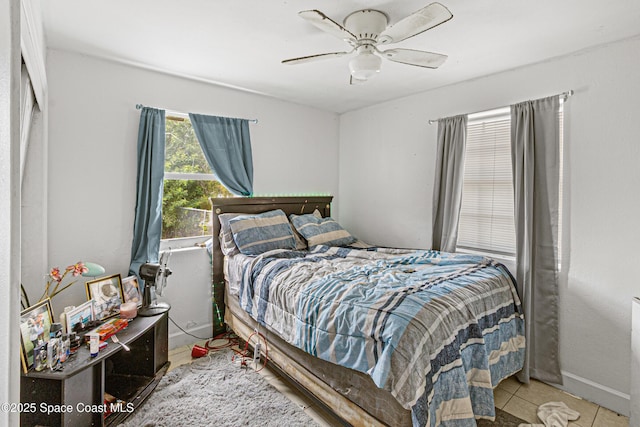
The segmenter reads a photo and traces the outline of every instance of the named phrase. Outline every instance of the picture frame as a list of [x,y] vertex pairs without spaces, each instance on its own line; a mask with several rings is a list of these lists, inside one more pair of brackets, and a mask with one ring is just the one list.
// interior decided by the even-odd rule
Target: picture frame
[[100,278],[86,282],[86,288],[87,300],[94,299],[94,310],[95,320],[101,321],[119,314],[120,306],[123,301],[123,294],[121,274],[115,274],[110,276]]
[[122,286],[123,290],[124,302],[136,302],[137,307],[141,307],[143,298],[142,297],[139,286],[138,278],[136,275],[132,275],[122,279]]
[[84,325],[91,321],[95,320],[95,312],[94,308],[95,300],[91,299],[84,303],[79,306],[72,309],[66,312],[66,323],[67,335],[73,332],[76,325],[80,323]]
[[24,373],[27,373],[30,368],[34,366],[34,349],[42,343],[49,341],[49,331],[54,318],[50,299],[48,298],[22,311],[20,315],[20,331],[21,353],[21,362]]

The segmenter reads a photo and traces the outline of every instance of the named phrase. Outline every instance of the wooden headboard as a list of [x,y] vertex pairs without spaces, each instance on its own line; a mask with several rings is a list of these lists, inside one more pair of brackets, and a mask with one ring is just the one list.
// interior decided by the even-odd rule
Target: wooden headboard
[[223,198],[210,198],[212,209],[212,233],[213,237],[212,256],[212,279],[214,284],[224,282],[223,265],[223,255],[221,251],[219,238],[220,228],[220,223],[217,216],[224,213],[240,213],[255,214],[277,209],[283,210],[287,216],[291,214],[303,214],[312,213],[316,208],[320,211],[323,217],[330,216],[330,206],[333,196],[296,196],[294,197],[245,197]]

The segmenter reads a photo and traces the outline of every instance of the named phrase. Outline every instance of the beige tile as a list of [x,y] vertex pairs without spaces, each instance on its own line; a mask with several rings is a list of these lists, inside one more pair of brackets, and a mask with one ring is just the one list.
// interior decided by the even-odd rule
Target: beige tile
[[601,407],[599,407],[595,420],[592,427],[629,427],[629,418],[625,416],[620,415],[608,409]]
[[537,416],[537,405],[522,399],[516,396],[513,396],[502,409],[507,412],[529,423],[541,423]]
[[538,406],[544,403],[555,401],[562,401],[570,408],[580,413],[580,418],[574,422],[577,426],[586,427],[591,427],[596,415],[599,406],[593,403],[571,395],[551,386],[535,380],[533,380],[528,384],[523,384],[514,395]]
[[537,405],[548,402],[547,396],[555,396],[560,393],[560,390],[541,382],[532,379],[529,384],[522,384],[514,394],[528,401]]
[[275,372],[270,369],[268,365],[261,369],[258,373],[269,382],[270,380],[275,379],[281,379],[281,377]]
[[191,360],[191,352],[186,350],[185,351],[177,352],[170,354],[168,358],[172,363],[175,361],[180,360],[187,359]]
[[173,349],[168,352],[169,359],[178,354],[185,352],[190,351],[190,348],[187,346],[181,346]]
[[185,351],[174,355],[174,356],[169,359],[171,363],[169,370],[170,371],[178,367],[179,366],[186,364],[190,364],[192,361],[191,355],[190,351],[188,352]]
[[505,390],[500,388],[496,388],[493,393],[494,395],[494,402],[496,407],[500,409],[504,409],[504,407],[511,398],[514,395]]
[[519,388],[522,384],[513,376],[512,376],[505,379],[501,382],[500,381],[499,385],[496,387],[505,390],[511,394],[515,394]]

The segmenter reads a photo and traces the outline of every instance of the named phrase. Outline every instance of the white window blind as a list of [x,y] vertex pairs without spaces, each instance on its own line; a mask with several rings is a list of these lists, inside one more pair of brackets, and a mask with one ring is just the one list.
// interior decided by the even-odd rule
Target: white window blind
[[[459,225],[457,248],[491,254],[515,256],[516,242],[514,218],[514,201],[512,177],[510,131],[510,111],[508,107],[469,115],[467,130],[467,143],[465,155],[465,166],[462,201]],[[562,237],[563,167],[563,106],[561,101],[559,116],[559,143],[560,159],[558,235]],[[558,241],[559,261],[561,250],[561,237]]]
[[513,195],[510,138],[510,117],[508,108],[469,115],[467,130],[467,140],[462,201],[457,248],[498,254],[515,255],[514,199]]

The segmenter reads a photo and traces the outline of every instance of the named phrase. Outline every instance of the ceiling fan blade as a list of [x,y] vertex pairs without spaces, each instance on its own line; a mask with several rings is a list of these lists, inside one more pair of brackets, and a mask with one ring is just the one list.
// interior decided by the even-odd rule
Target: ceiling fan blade
[[421,33],[445,22],[451,19],[453,16],[449,10],[441,4],[436,2],[429,5],[419,10],[390,26],[379,35],[378,40],[378,44],[386,44],[398,42]]
[[353,51],[349,52],[335,52],[319,54],[288,59],[281,61],[284,64],[297,64],[317,61],[319,60],[328,59],[345,55],[349,54]]
[[443,64],[449,56],[446,55],[418,50],[406,49],[390,49],[380,52],[382,56],[392,61],[411,65],[429,68],[437,68]]
[[320,11],[316,10],[299,11],[298,15],[306,20],[316,27],[341,39],[347,41],[356,41],[356,36],[339,24],[337,23]]

